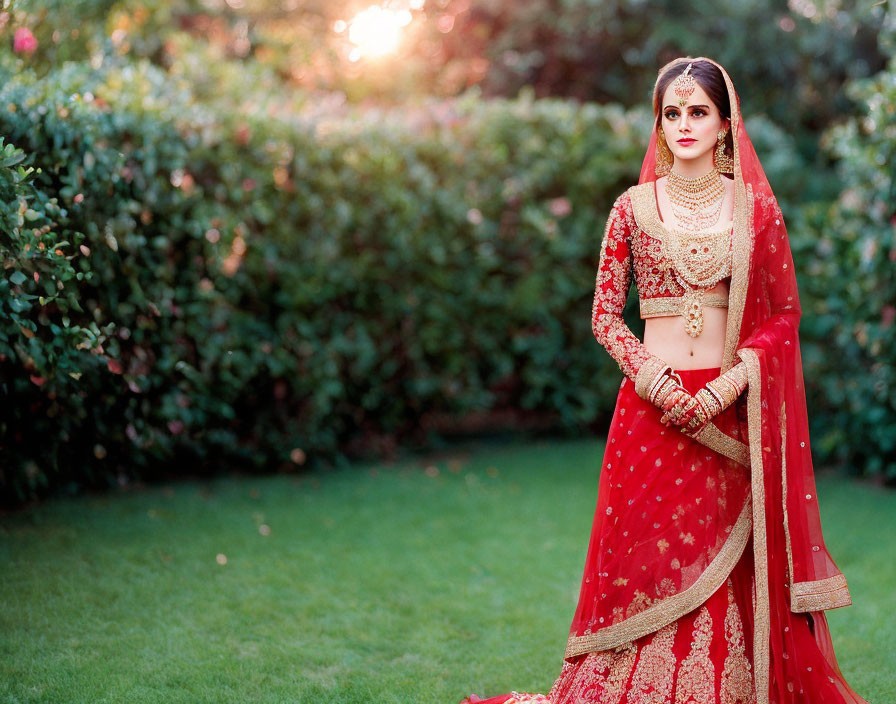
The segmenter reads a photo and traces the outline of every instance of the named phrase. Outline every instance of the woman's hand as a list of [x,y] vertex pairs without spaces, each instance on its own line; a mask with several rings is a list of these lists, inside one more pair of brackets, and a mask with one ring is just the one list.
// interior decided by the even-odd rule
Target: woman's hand
[[693,414],[692,410],[695,404],[695,399],[687,390],[682,387],[677,387],[663,401],[661,408],[664,412],[661,418],[661,422],[665,425],[671,425],[681,426],[685,424],[689,421]]
[[692,435],[700,431],[713,416],[702,397],[700,391],[696,395],[692,395],[684,389],[680,388],[666,398],[663,405],[664,413],[660,421],[665,425],[674,424],[687,434]]

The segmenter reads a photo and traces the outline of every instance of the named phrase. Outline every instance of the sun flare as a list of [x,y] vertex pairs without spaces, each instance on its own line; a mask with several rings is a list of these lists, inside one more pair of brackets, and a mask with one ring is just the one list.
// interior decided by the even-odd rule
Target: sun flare
[[394,52],[400,44],[402,28],[408,25],[413,18],[408,10],[391,10],[375,4],[358,13],[348,22],[339,21],[334,28],[338,33],[347,30],[349,41],[354,45],[349,58],[354,62],[363,57],[373,57],[382,56]]

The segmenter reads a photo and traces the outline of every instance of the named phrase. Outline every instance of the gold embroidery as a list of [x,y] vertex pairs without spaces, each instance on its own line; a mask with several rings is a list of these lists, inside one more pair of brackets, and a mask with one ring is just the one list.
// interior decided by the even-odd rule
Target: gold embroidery
[[553,703],[560,700],[577,702],[590,700],[596,704],[620,704],[633,668],[638,650],[634,643],[627,643],[614,650],[610,650],[588,654],[580,664],[564,661],[560,676],[555,682],[548,696]]
[[627,377],[635,382],[640,367],[653,356],[625,323],[622,315],[630,286],[632,260],[629,242],[634,223],[629,196],[625,192],[615,202],[607,221],[601,246],[592,309],[592,330],[595,337],[613,358]]
[[710,644],[712,640],[712,617],[707,607],[703,606],[695,620],[690,653],[681,663],[676,682],[675,704],[716,704],[715,681],[715,672],[713,663],[710,657]]
[[[657,268],[673,272],[679,289],[685,292],[693,288],[712,288],[721,280],[731,275],[731,234],[732,223],[726,223],[722,228],[709,228],[696,233],[682,232],[669,227],[660,220],[657,206],[654,180],[629,188],[634,219],[639,229],[660,243],[661,259],[656,262],[645,262],[653,265],[649,270],[644,267],[645,278]],[[639,286],[639,292],[645,298],[653,298],[648,291],[641,291]]]
[[552,704],[550,699],[541,694],[537,694],[525,693],[521,694],[516,692],[511,692],[511,698],[505,701],[504,704]]
[[[691,296],[666,296],[642,299],[639,300],[639,314],[642,319],[655,317],[686,314],[687,308],[691,300]],[[723,293],[702,294],[699,300],[700,305],[713,307],[728,308],[728,295]]]
[[796,613],[830,609],[851,605],[852,601],[845,576],[841,573],[821,580],[794,583],[792,552],[787,510],[786,451],[786,428],[785,403],[782,402],[780,428],[782,440],[782,498],[784,517],[784,524],[789,573],[791,610]]
[[791,584],[791,610],[795,612],[803,612],[823,610],[842,607],[852,604],[845,576],[841,573],[824,579]]
[[750,466],[748,445],[728,435],[719,429],[711,420],[697,433],[690,436],[702,444],[745,467]]
[[721,679],[720,692],[720,704],[754,704],[756,699],[751,672],[751,666],[745,652],[745,642],[742,621],[735,601],[732,582],[729,578],[727,587],[728,597],[728,606],[725,621],[725,634],[728,650]]
[[667,704],[672,690],[676,660],[673,650],[674,637],[678,626],[677,621],[673,621],[657,631],[650,643],[642,648],[625,704]]
[[600,629],[596,632],[579,636],[569,635],[565,654],[566,658],[594,651],[605,650],[636,639],[659,629],[699,606],[721,586],[741,556],[750,534],[752,503],[749,493],[740,514],[720,550],[702,573],[689,588],[652,603],[648,595],[636,590],[634,600],[627,610],[627,616],[625,620]]
[[[786,460],[786,402],[782,401],[781,408],[780,422],[781,450],[782,465],[781,469],[782,483],[782,500],[783,520],[788,568],[788,583],[793,586],[794,576],[791,543],[791,539],[788,520],[787,493]],[[791,601],[793,601],[793,595],[791,591]]]
[[757,354],[755,350],[744,348],[739,353],[748,368],[748,433],[751,453],[753,509],[753,531],[755,582],[753,666],[758,704],[769,704],[769,659],[770,615],[766,530],[763,462],[762,457],[761,428],[762,415],[761,398],[763,383]]

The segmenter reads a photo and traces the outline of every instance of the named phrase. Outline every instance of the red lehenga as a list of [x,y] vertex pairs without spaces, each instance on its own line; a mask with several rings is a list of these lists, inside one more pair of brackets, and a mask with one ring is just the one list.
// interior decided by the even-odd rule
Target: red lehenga
[[824,546],[815,491],[798,334],[800,308],[793,262],[783,218],[742,122],[739,101],[726,71],[719,65],[729,90],[734,157],[735,202],[726,337],[721,367],[676,371],[691,394],[741,360],[747,367],[749,386],[740,399],[693,435],[660,423],[661,411],[635,393],[636,372],[649,355],[621,317],[633,264],[640,296],[677,294],[657,289],[649,276],[662,270],[663,235],[650,227],[656,208],[649,198],[655,179],[656,132],[652,136],[638,185],[615,201],[602,243],[593,317],[596,335],[624,370],[599,479],[597,506],[576,610],[559,676],[547,695],[511,693],[483,700],[473,696],[464,701],[496,704],[868,704],[848,686],[837,664],[824,610],[851,604],[847,583]]

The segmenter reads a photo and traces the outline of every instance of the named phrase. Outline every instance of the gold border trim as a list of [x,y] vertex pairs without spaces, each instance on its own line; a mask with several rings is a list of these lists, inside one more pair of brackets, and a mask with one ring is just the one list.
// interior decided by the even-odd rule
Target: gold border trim
[[[653,298],[639,299],[639,314],[642,319],[671,315],[683,315],[691,300],[690,296],[684,295],[682,296],[666,296]],[[700,305],[709,307],[728,308],[728,295],[717,293],[703,293],[699,299]]]
[[661,628],[699,606],[721,586],[739,560],[749,539],[751,520],[751,497],[748,493],[743,508],[728,537],[717,554],[700,576],[688,589],[666,598],[621,622],[604,628],[595,633],[579,636],[571,635],[568,639],[564,657],[568,658],[585,653],[609,649],[627,643]]
[[840,574],[820,580],[796,583],[791,586],[791,611],[800,612],[827,610],[851,605],[852,601],[845,576]]
[[761,427],[762,412],[761,407],[762,381],[757,353],[748,347],[738,352],[748,368],[748,430],[752,472],[753,524],[755,584],[753,655],[754,680],[756,691],[756,704],[769,704],[770,614],[769,583],[765,507],[764,476],[762,456]]
[[[781,471],[782,483],[782,501],[783,521],[788,567],[788,583],[793,586],[794,576],[791,541],[789,526],[787,504],[786,452],[786,402],[782,400],[780,428],[782,465]],[[793,593],[791,590],[791,603],[793,603]]]
[[709,421],[696,435],[689,436],[713,450],[745,467],[750,468],[750,455],[748,445],[730,436],[719,429],[713,422]]
[[841,573],[819,580],[794,582],[794,578],[791,539],[789,528],[787,506],[786,451],[786,404],[782,402],[781,416],[782,456],[782,496],[784,525],[789,574],[788,579],[790,586],[790,610],[797,613],[832,609],[851,605],[852,601],[845,576]]

